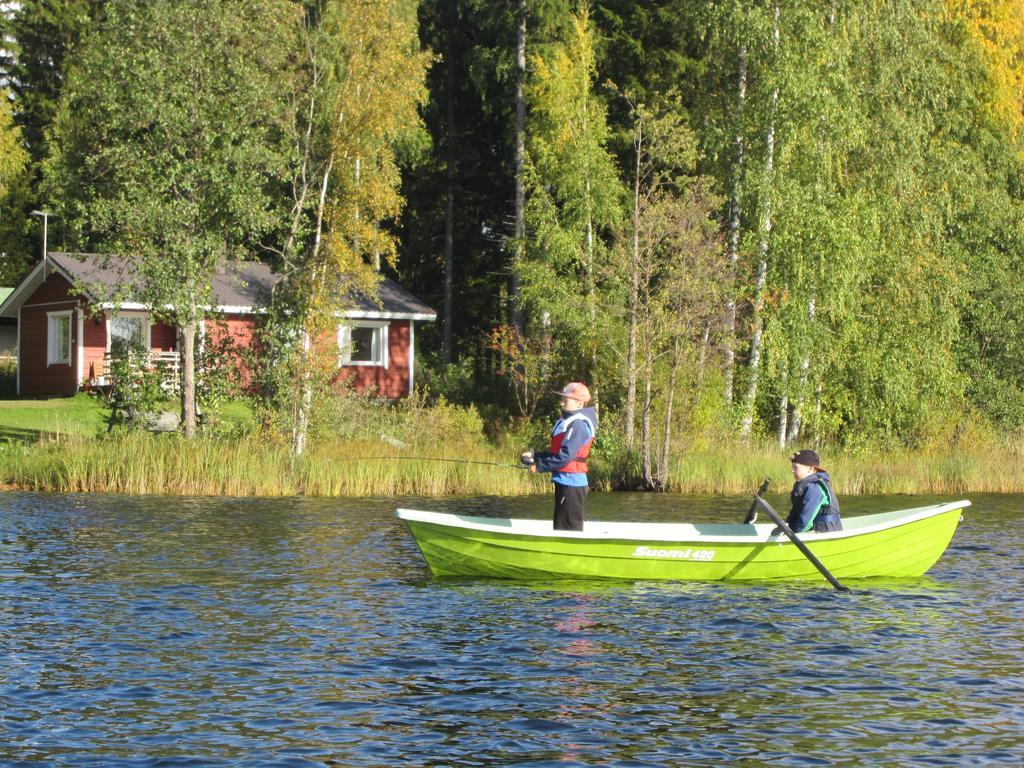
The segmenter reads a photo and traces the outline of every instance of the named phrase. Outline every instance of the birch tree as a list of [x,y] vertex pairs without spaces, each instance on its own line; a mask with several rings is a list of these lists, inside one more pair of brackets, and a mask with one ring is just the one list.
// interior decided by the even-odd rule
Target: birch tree
[[[749,440],[752,431],[759,383],[762,336],[764,324],[763,314],[768,275],[770,239],[772,227],[772,217],[776,114],[779,95],[778,85],[773,85],[771,92],[766,128],[763,173],[760,186],[759,218],[756,273],[751,320],[752,330],[747,368],[747,384],[743,404],[740,434],[743,439]],[[771,50],[773,58],[778,56],[780,38],[780,13],[779,2],[774,2],[772,10]]]
[[288,279],[286,301],[300,340],[289,381],[301,382],[298,391],[285,398],[284,406],[292,413],[292,448],[297,456],[305,451],[315,378],[331,377],[336,371],[337,355],[330,343],[341,313],[361,297],[376,297],[383,264],[393,264],[397,254],[397,238],[389,228],[403,210],[397,149],[422,129],[418,110],[425,98],[425,73],[432,54],[420,49],[416,15],[418,0],[333,0],[315,5],[302,25],[303,84],[293,105],[290,223],[280,253]]
[[[635,170],[630,245],[629,339],[626,376],[635,368],[636,384],[627,388],[626,423],[627,437],[632,433],[630,395],[639,388],[639,450],[643,486],[649,489],[663,488],[667,479],[673,425],[676,420],[677,394],[685,380],[687,390],[699,389],[700,369],[705,360],[713,318],[720,313],[720,301],[726,290],[718,231],[711,214],[719,202],[708,190],[709,181],[694,174],[696,141],[684,118],[678,98],[669,96],[657,109],[634,105]],[[660,440],[656,415],[661,414]]]
[[139,277],[140,298],[157,315],[170,315],[178,327],[182,377],[182,425],[187,437],[196,432],[195,348],[198,330],[212,303],[211,280],[226,260],[241,256],[273,222],[268,194],[269,178],[282,169],[280,135],[285,117],[283,90],[288,86],[289,57],[296,6],[285,0],[214,0],[202,3],[165,0],[110,0],[103,21],[86,38],[71,63],[55,129],[59,153],[51,166],[51,184],[60,190],[64,216],[81,224],[90,243],[130,259]]
[[594,33],[586,4],[573,16],[565,40],[554,44],[533,59],[534,73],[530,91],[531,117],[528,127],[527,221],[530,231],[528,256],[522,267],[523,298],[538,320],[549,317],[551,332],[561,335],[582,357],[575,372],[587,379],[598,402],[598,351],[604,340],[601,325],[608,317],[600,308],[602,281],[619,279],[605,267],[608,234],[621,215],[622,187],[616,175],[614,162],[607,148],[608,132],[604,105],[594,91],[593,82],[596,72]]

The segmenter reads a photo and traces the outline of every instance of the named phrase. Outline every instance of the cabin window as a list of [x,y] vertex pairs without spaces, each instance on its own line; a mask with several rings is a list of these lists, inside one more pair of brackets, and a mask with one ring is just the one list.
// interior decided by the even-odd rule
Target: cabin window
[[114,357],[121,357],[131,348],[146,350],[150,349],[148,316],[144,313],[120,313],[110,318],[109,328],[110,354]]
[[388,322],[361,321],[356,323],[341,326],[339,330],[339,365],[372,366],[387,367]]
[[47,345],[47,365],[71,364],[71,325],[72,311],[47,313],[48,320]]

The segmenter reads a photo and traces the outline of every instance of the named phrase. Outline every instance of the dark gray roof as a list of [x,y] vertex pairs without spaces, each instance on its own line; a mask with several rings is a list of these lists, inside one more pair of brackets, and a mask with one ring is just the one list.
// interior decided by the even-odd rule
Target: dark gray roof
[[[72,280],[82,283],[96,299],[103,301],[117,299],[123,302],[133,302],[133,287],[137,286],[136,276],[129,262],[117,257],[75,253],[49,252],[48,258]],[[284,279],[263,262],[244,262],[232,261],[227,263],[224,271],[215,274],[212,284],[214,299],[219,307],[251,311],[268,305],[274,285]],[[434,319],[436,312],[389,278],[384,278],[380,286],[380,304],[363,295],[357,298],[356,307],[347,314],[415,315],[417,319]]]
[[131,300],[132,289],[137,285],[134,281],[134,276],[128,264],[119,259],[94,254],[51,252],[47,254],[49,261],[74,282],[80,282],[97,294],[94,298],[104,299],[118,292],[129,294],[123,298]]

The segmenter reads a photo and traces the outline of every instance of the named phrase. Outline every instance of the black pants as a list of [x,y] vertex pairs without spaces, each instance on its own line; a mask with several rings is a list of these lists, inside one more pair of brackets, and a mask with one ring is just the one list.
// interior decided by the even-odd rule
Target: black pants
[[554,482],[555,500],[553,526],[555,530],[569,530],[582,531],[585,513],[585,502],[589,490],[587,486],[569,486]]

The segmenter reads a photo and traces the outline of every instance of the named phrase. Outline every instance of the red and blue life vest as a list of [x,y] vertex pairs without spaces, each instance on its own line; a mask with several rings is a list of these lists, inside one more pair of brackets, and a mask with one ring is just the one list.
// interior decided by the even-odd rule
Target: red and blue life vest
[[560,452],[562,444],[570,432],[570,428],[573,423],[580,421],[586,422],[590,429],[590,436],[578,449],[575,456],[567,463],[555,470],[560,473],[586,473],[588,469],[587,462],[596,431],[593,423],[589,417],[583,413],[577,411],[566,417],[558,420],[555,424],[551,435],[550,446],[550,453],[555,456]]

